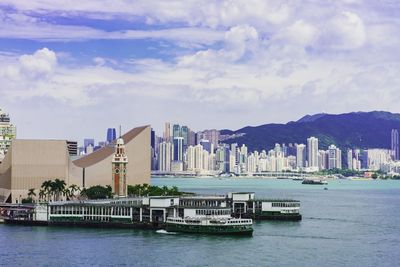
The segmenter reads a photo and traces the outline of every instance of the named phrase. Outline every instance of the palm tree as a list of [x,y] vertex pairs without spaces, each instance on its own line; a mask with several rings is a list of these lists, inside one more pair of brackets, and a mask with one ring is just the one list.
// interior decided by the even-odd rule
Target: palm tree
[[46,191],[43,189],[42,188],[39,192],[39,199],[42,200],[43,200],[46,195]]
[[81,190],[77,185],[73,184],[69,186],[67,190],[69,190],[69,193],[70,197],[74,198],[75,197],[75,193],[78,192],[82,191]]
[[28,198],[32,199],[33,201],[33,197],[36,196],[35,190],[36,189],[32,188],[28,190],[28,195],[27,193]]
[[70,190],[68,189],[70,188],[66,188],[60,193],[67,198],[66,199],[66,200],[70,200],[70,199],[72,196],[72,194]]
[[49,201],[49,197],[51,196],[53,192],[52,191],[52,186],[53,182],[50,180],[48,180],[43,182],[41,187],[44,191],[45,196],[47,197],[47,201]]
[[65,190],[66,186],[66,182],[64,180],[56,179],[55,180],[53,183],[55,195],[57,201],[59,200],[60,196]]

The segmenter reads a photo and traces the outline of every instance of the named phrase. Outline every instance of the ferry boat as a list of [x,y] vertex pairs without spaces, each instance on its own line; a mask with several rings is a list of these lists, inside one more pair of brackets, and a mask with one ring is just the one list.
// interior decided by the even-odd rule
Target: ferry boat
[[303,184],[321,185],[325,185],[329,183],[328,182],[324,180],[316,179],[304,179],[302,183]]
[[252,219],[232,218],[205,217],[184,218],[176,217],[168,217],[166,223],[166,230],[169,232],[180,232],[189,233],[204,234],[227,235],[252,235],[253,231],[253,224]]

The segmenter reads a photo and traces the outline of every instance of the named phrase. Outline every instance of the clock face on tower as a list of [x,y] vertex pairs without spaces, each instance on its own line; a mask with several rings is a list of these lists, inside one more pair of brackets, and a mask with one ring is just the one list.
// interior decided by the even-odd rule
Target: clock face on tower
[[119,169],[117,169],[119,168],[115,169],[115,173],[118,174],[119,174]]

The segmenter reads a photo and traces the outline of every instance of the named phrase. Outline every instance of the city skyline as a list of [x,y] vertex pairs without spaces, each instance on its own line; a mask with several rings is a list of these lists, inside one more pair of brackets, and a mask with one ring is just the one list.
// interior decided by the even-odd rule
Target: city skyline
[[[368,2],[356,0],[316,2],[304,1],[300,4],[294,1],[238,1],[234,2],[214,1],[203,2],[189,1],[170,2],[153,1],[151,5],[144,1],[125,2],[121,1],[90,1],[71,4],[65,1],[4,1],[0,5],[0,58],[1,106],[10,113],[21,131],[21,138],[57,138],[79,139],[89,135],[98,139],[97,133],[111,126],[123,125],[128,129],[135,125],[159,125],[170,120],[192,125],[194,129],[219,128],[237,129],[246,125],[258,125],[269,122],[281,123],[298,119],[306,114],[377,110],[400,111],[397,104],[399,98],[398,83],[400,30],[396,4],[391,2]],[[45,122],[44,126],[34,122],[38,119]],[[168,12],[172,7],[176,12]]]

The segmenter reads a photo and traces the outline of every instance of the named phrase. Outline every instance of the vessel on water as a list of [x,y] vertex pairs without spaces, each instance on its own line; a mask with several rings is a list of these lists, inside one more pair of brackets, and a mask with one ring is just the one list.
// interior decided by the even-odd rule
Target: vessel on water
[[328,182],[324,180],[318,179],[304,179],[302,183],[303,184],[319,185],[324,185],[328,184]]
[[169,232],[178,232],[189,233],[202,234],[225,235],[252,235],[253,231],[253,223],[252,219],[234,218],[205,217],[183,218],[175,217],[177,218],[169,217],[166,222],[166,230]]
[[305,179],[302,177],[295,177],[291,179],[295,181],[301,181]]

